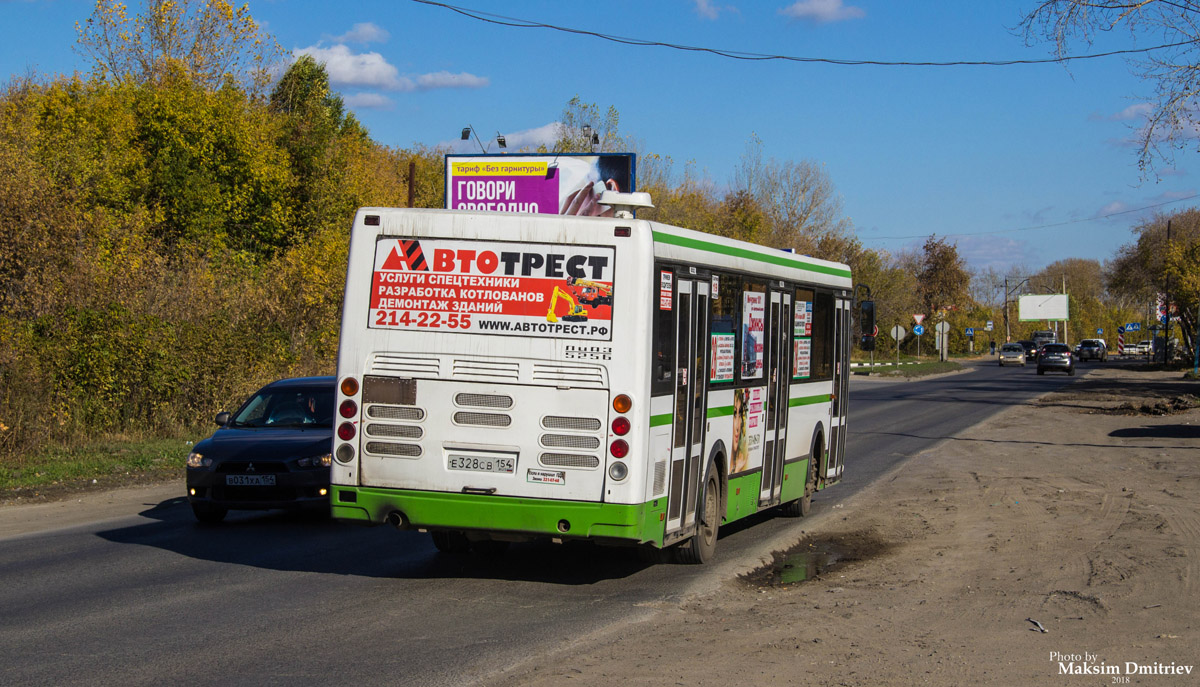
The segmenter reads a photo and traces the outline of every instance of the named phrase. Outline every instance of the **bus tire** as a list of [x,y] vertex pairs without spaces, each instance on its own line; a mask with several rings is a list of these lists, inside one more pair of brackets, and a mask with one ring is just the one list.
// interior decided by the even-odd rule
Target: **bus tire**
[[715,463],[710,460],[697,514],[697,531],[692,537],[680,544],[676,550],[677,561],[687,564],[702,564],[710,561],[715,553],[720,522],[720,512],[719,505],[721,501],[719,490],[720,482]]
[[467,553],[470,548],[470,542],[462,532],[452,531],[434,531],[430,533],[434,545],[439,552],[451,554],[460,554]]
[[781,509],[784,515],[788,517],[807,517],[811,511],[812,497],[816,490],[816,479],[823,453],[823,436],[819,433],[815,436],[809,459],[807,463],[804,495],[800,498],[784,504]]

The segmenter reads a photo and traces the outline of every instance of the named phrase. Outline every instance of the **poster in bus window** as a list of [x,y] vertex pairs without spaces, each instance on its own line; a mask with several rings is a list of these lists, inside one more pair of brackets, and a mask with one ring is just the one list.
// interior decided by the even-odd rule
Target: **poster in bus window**
[[813,301],[797,301],[794,312],[794,336],[812,336],[812,321]]
[[765,307],[766,294],[757,292],[743,292],[743,303],[742,342],[741,379],[757,379],[763,377],[764,347]]
[[761,453],[764,442],[765,420],[764,399],[764,387],[736,389],[734,392],[731,445],[732,449],[731,473],[735,474],[750,469],[753,464],[761,465]]
[[735,355],[735,335],[731,333],[713,333],[711,337],[711,359],[710,381],[715,382],[731,381],[734,377]]
[[525,337],[612,340],[615,251],[612,247],[388,237],[377,240],[369,308],[369,327],[377,329],[391,329],[445,333],[467,333]]
[[797,338],[793,340],[794,352],[793,368],[794,372],[793,379],[799,379],[807,378],[811,376],[811,338]]

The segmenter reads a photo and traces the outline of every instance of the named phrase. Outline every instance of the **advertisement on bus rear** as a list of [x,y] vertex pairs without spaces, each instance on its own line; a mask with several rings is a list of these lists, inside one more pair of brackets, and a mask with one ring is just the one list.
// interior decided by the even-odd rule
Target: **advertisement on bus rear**
[[446,204],[447,209],[479,211],[585,216],[614,216],[613,208],[599,203],[600,194],[605,191],[634,192],[635,155],[628,153],[606,153],[586,155],[570,154],[548,155],[513,154],[468,156],[462,155],[448,155],[445,160]]
[[370,328],[611,341],[615,249],[611,247],[382,237],[376,243],[368,324]]

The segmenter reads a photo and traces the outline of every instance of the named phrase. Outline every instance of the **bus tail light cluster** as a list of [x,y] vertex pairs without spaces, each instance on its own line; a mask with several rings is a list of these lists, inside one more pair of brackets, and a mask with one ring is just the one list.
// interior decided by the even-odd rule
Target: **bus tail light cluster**
[[[359,410],[356,401],[351,398],[359,392],[359,382],[353,377],[346,377],[340,382],[339,389],[346,398],[339,404],[339,415],[346,420],[341,422],[337,428],[337,436],[341,441],[350,442],[356,436],[357,430],[352,420],[356,418]],[[355,456],[354,445],[346,443],[337,447],[334,456],[337,461],[344,464],[351,462]]]
[[[609,448],[610,455],[617,460],[612,463],[608,470],[609,477],[615,481],[622,481],[629,475],[629,467],[621,461],[629,455],[629,443],[624,439],[619,438],[612,441]],[[620,437],[625,436],[630,431],[631,425],[630,420],[623,415],[631,411],[632,401],[628,395],[620,394],[613,399],[612,407],[619,415],[612,420],[611,429],[612,433]]]

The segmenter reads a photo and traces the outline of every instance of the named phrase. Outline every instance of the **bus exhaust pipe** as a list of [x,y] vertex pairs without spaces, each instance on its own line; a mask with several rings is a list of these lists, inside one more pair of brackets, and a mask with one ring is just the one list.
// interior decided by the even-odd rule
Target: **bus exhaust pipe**
[[402,512],[398,511],[391,511],[386,518],[386,522],[394,527],[398,530],[406,530],[410,528],[409,522]]

